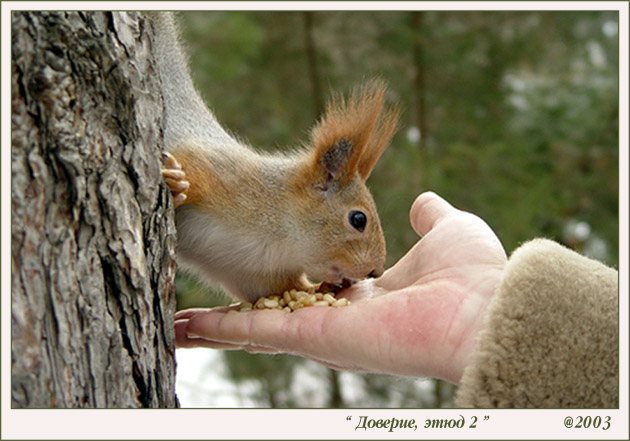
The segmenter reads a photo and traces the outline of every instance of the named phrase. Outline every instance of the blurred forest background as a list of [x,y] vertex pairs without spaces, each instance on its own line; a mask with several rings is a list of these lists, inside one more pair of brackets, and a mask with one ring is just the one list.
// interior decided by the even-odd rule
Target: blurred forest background
[[[403,106],[401,128],[367,182],[376,200],[387,241],[389,267],[419,239],[408,224],[408,211],[416,196],[427,189],[435,191],[458,208],[478,214],[494,229],[509,255],[518,245],[533,237],[546,236],[615,267],[618,260],[618,12],[455,11],[337,12],[204,12],[179,13],[196,84],[223,126],[256,147],[275,149],[289,148],[307,140],[309,128],[314,124],[332,90],[347,92],[367,78],[379,75],[390,84],[390,100]],[[178,350],[178,393],[182,406],[261,407],[452,407],[454,386],[440,381],[336,372],[301,358],[203,350]],[[176,284],[179,309],[228,303],[227,299],[180,273]]]

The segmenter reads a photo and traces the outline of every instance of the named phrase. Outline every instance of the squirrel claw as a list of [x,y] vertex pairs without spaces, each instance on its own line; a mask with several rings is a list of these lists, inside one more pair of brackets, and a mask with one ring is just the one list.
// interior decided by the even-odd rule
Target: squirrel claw
[[178,194],[184,193],[190,186],[189,182],[184,180],[179,180],[166,177],[165,181],[166,179],[167,184],[174,196]]
[[173,196],[174,207],[176,208],[181,205],[183,204],[187,197],[186,194],[182,193],[180,193]]
[[185,192],[190,188],[190,183],[185,180],[185,173],[182,169],[178,161],[169,153],[166,152],[162,154],[163,161],[162,174],[172,194],[175,208],[183,204],[187,197]]
[[163,162],[166,169],[175,170],[181,170],[181,166],[178,161],[174,158],[174,156],[167,152],[163,152],[162,155]]
[[335,294],[336,294],[342,290],[342,286],[335,284],[327,282],[322,282],[317,285],[315,285],[318,292],[331,292]]

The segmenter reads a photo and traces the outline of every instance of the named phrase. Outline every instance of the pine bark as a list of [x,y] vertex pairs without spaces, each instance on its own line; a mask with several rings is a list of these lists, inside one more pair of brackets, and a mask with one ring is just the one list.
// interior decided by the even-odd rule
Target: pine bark
[[151,25],[142,14],[117,12],[14,12],[12,16],[12,160],[11,267],[12,406],[20,408],[79,407],[176,407],[173,316],[176,307],[173,289],[175,233],[171,203],[160,173],[160,153],[162,149],[162,100],[151,51]]

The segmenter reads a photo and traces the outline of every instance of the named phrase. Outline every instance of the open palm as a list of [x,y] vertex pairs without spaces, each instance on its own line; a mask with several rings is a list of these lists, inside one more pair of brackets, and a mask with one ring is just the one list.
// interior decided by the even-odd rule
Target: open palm
[[289,353],[303,356],[338,369],[415,376],[430,376],[457,383],[473,349],[475,338],[482,326],[484,313],[502,275],[507,259],[501,243],[486,223],[476,216],[457,210],[434,193],[428,192],[419,196],[413,204],[410,215],[411,224],[421,238],[409,252],[380,278],[363,281],[340,293],[352,301],[350,306],[339,308],[311,307],[288,313],[278,310],[259,310],[242,313],[228,313],[230,308],[224,307],[207,310],[185,310],[176,315],[176,334],[178,347],[207,347],[227,349],[242,349],[252,352]]

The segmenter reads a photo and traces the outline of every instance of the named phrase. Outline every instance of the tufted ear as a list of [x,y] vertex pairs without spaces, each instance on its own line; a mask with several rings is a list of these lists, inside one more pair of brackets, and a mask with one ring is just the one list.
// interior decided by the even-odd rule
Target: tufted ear
[[358,173],[363,180],[367,179],[371,171],[397,129],[399,111],[395,108],[384,109],[384,104],[386,89],[384,82],[380,80],[373,80],[352,92],[347,101],[341,95],[335,95],[328,104],[325,114],[311,132],[311,147],[314,153],[313,167],[319,168],[319,173],[328,183],[335,182],[343,185]]
[[391,140],[398,128],[399,112],[398,107],[393,107],[381,112],[368,142],[364,148],[358,163],[358,172],[362,179],[366,181],[375,165],[387,146],[390,144]]

